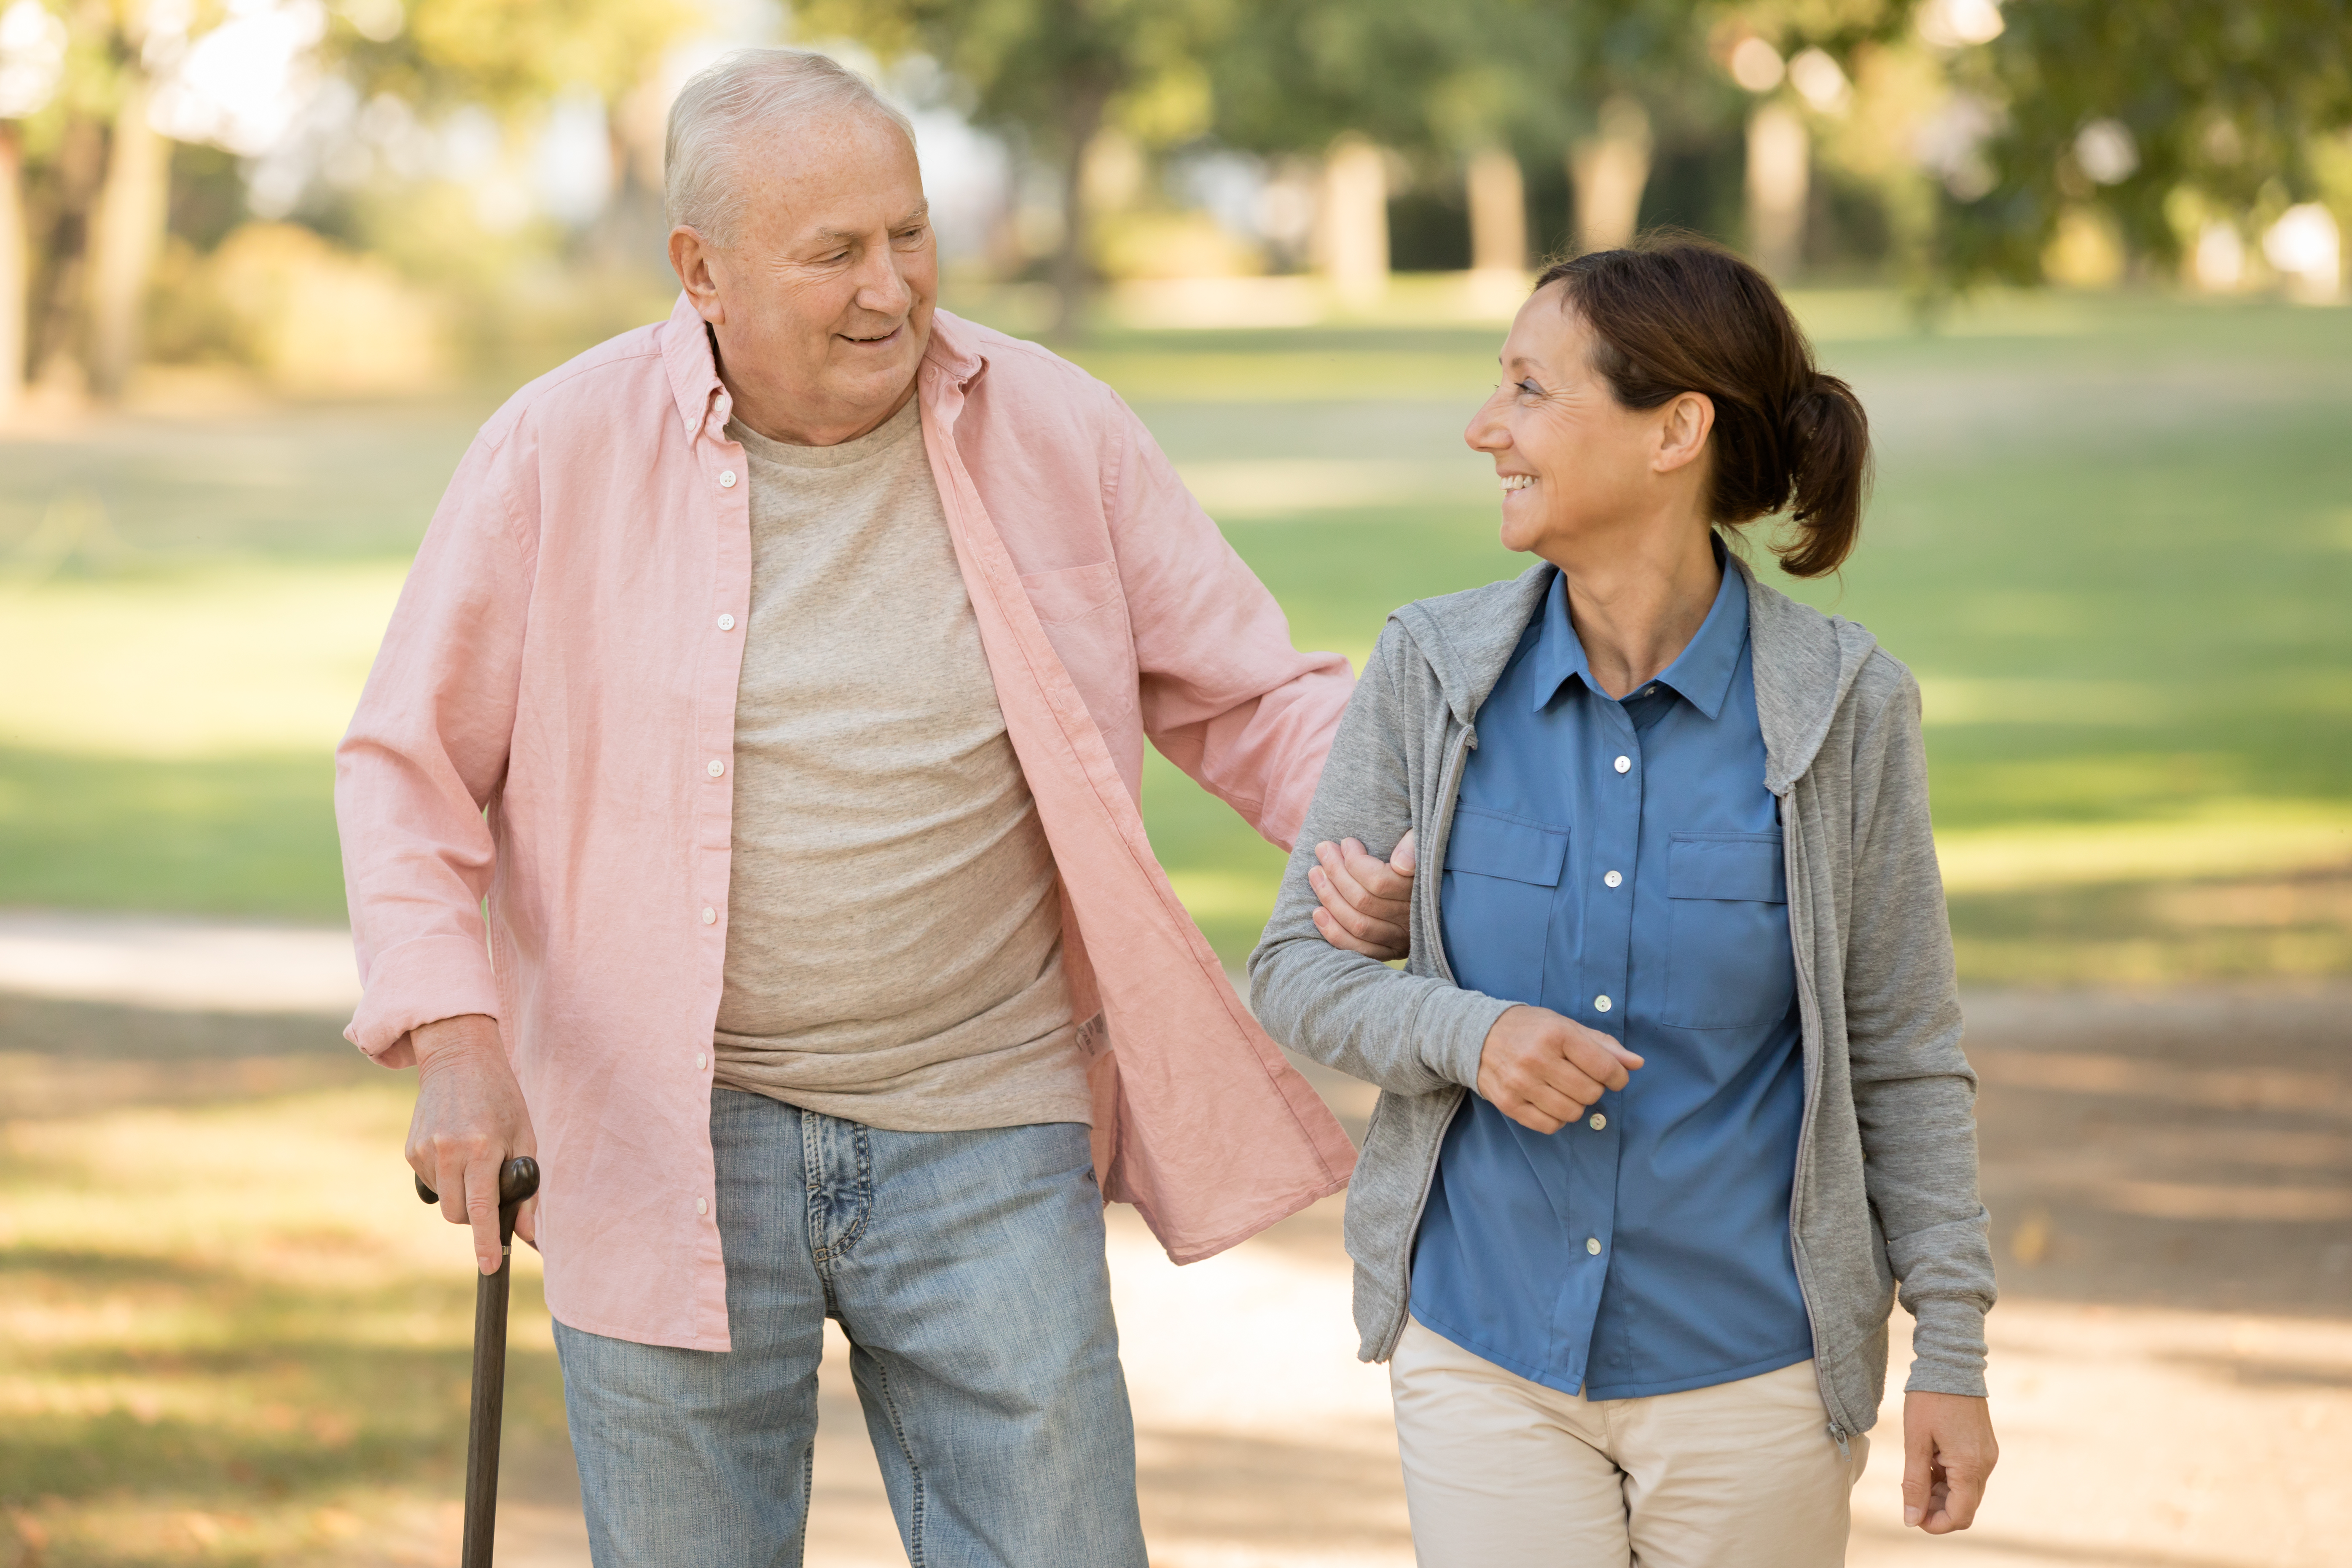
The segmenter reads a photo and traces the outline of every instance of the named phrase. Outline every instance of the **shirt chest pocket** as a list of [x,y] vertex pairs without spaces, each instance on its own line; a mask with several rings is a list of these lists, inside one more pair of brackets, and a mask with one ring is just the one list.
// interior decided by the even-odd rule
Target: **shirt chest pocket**
[[1778,835],[1675,833],[1670,837],[1667,879],[1671,921],[1664,1024],[1675,1027],[1706,1029],[1758,1026],[1780,1020],[1795,998],[1795,973],[1789,929],[1782,842]]
[[1568,847],[1568,831],[1480,808],[1458,807],[1448,838],[1441,900],[1447,954],[1456,980],[1467,988],[1505,999],[1534,1004],[1539,1001],[1552,908]]

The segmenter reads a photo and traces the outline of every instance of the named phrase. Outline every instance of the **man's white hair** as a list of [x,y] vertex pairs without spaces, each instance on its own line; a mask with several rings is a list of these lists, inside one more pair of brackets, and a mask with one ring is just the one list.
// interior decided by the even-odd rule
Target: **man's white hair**
[[753,48],[733,52],[688,79],[675,99],[668,116],[665,162],[666,201],[670,225],[692,226],[712,244],[725,249],[737,243],[744,194],[734,174],[737,158],[749,132],[780,127],[814,116],[862,111],[877,115],[915,143],[915,133],[908,116],[883,99],[866,79],[825,54],[784,48]]

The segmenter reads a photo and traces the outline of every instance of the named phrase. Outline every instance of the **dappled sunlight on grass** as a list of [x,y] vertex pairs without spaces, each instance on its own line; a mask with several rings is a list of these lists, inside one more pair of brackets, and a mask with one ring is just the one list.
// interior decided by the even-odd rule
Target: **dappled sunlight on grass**
[[[461,1479],[474,1289],[463,1238],[416,1203],[398,1154],[414,1080],[385,1075],[383,1084],[194,1108],[108,1110],[73,1119],[0,1123],[0,1504],[45,1540],[51,1566],[179,1561],[194,1552],[247,1563],[434,1561]],[[562,1445],[561,1391],[533,1257],[518,1267],[508,1400],[509,1445],[525,1454]]]

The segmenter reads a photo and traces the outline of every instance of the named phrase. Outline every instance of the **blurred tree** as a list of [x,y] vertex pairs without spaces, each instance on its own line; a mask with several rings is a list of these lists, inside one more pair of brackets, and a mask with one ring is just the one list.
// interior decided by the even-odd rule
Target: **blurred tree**
[[612,107],[641,81],[674,40],[703,20],[701,8],[687,0],[412,0],[406,6],[344,5],[341,23],[330,35],[331,52],[364,97],[388,91],[420,111],[478,104],[506,116],[536,111],[566,89],[586,89]]
[[0,121],[0,425],[5,425],[20,399],[26,366],[28,305],[29,241],[23,194],[23,152],[21,128],[12,120]]
[[1577,38],[1565,8],[1536,0],[1462,0],[1440,6],[1402,0],[1268,0],[1253,7],[1210,61],[1218,137],[1227,143],[1265,155],[1303,154],[1325,160],[1318,260],[1346,298],[1361,299],[1376,292],[1386,261],[1365,262],[1368,246],[1385,251],[1383,164],[1372,144],[1415,162],[1459,170],[1468,199],[1473,265],[1496,275],[1522,267],[1528,258],[1520,149],[1538,142],[1558,146],[1569,121],[1557,84],[1571,77]]
[[109,401],[120,398],[139,360],[147,289],[163,239],[169,198],[169,142],[150,122],[154,82],[144,58],[149,37],[147,5],[136,3],[114,9],[110,35],[113,96],[105,173],[90,223],[88,280],[90,379],[93,390]]
[[33,350],[35,374],[68,383],[83,382],[102,398],[119,397],[137,358],[146,284],[161,245],[169,169],[165,143],[148,122],[151,84],[144,56],[149,37],[148,7],[138,0],[80,0],[65,14],[67,35],[59,86],[41,128],[49,185],[42,223]]
[[[2205,217],[2263,217],[2325,195],[2321,158],[2352,125],[2352,0],[2017,0],[1986,20],[1983,1],[1927,0],[1922,27],[1954,49],[1950,74],[1976,108],[1973,127],[1982,137],[1948,158],[1938,258],[1948,279],[2038,279],[2043,258],[2069,213],[2102,213],[2129,249],[2159,261],[2177,261]],[[1976,18],[1979,37],[1951,26]]]
[[68,37],[64,23],[37,0],[15,0],[0,7],[0,423],[11,415],[21,395],[27,365],[32,240],[26,198],[26,135],[23,121],[45,110],[54,99],[63,72]]
[[888,61],[920,52],[949,71],[972,92],[974,122],[1013,132],[1021,145],[1059,174],[1064,223],[1050,268],[1058,300],[1055,331],[1066,335],[1078,330],[1089,282],[1087,155],[1106,126],[1116,126],[1146,146],[1165,146],[1197,137],[1210,126],[1211,86],[1203,60],[1214,57],[1245,7],[1234,0],[803,0],[794,14],[803,34],[854,37]]

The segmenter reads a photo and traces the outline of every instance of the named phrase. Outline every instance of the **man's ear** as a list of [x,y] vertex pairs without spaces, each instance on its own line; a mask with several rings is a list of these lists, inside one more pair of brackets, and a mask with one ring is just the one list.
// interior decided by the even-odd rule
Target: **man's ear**
[[1684,391],[1660,408],[1659,442],[1652,468],[1660,474],[1674,472],[1697,459],[1704,451],[1715,419],[1715,405],[1707,395]]
[[682,225],[671,230],[668,239],[669,260],[683,288],[703,319],[712,325],[724,324],[724,310],[713,268],[715,249],[697,229]]

